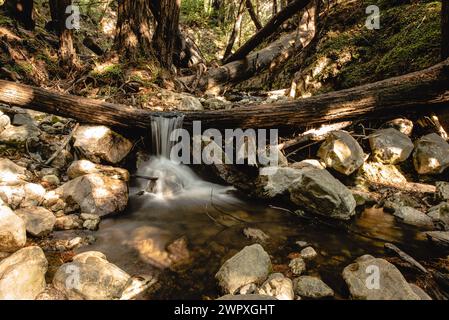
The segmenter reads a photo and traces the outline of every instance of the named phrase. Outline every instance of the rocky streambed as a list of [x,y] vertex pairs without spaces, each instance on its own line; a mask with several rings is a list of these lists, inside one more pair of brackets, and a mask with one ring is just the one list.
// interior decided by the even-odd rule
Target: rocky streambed
[[[25,110],[16,109],[0,116],[0,299],[216,299],[255,298],[298,299],[441,299],[446,295],[441,284],[449,272],[448,248],[449,242],[449,187],[446,170],[449,165],[449,143],[436,133],[413,129],[413,122],[403,119],[384,124],[361,136],[349,131],[332,131],[307,155],[295,161],[281,153],[279,167],[210,165],[206,174],[219,184],[205,182],[161,200],[149,192],[139,192],[148,181],[131,175],[127,169],[145,167],[146,155],[137,151],[136,143],[104,126],[79,126],[70,120]],[[384,243],[393,243],[412,256],[431,274],[437,273],[443,277],[433,279],[384,249]],[[182,176],[188,176],[190,180],[204,181],[188,168],[183,168]],[[178,176],[169,172],[168,177],[177,182]],[[230,190],[218,184],[232,185],[237,190]]]

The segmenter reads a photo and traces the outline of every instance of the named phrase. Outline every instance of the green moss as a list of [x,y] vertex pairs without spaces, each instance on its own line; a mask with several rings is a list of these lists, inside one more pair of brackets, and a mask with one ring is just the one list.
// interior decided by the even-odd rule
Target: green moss
[[95,78],[99,80],[116,80],[121,78],[123,74],[123,69],[122,65],[118,64],[112,64],[100,70],[95,70],[91,71],[90,75]]

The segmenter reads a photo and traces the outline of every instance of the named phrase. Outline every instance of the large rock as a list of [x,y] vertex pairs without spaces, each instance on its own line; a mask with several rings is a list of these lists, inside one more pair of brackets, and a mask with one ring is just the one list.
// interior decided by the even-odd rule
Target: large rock
[[246,247],[224,263],[215,276],[224,292],[227,293],[233,294],[240,288],[245,285],[252,283],[262,283],[267,277],[271,268],[271,261],[269,256],[259,243]]
[[41,185],[32,183],[26,183],[26,184],[14,186],[0,186],[0,197],[4,203],[8,204],[12,208],[36,206],[40,205],[44,200],[45,195],[46,191]]
[[279,300],[294,300],[293,284],[291,280],[280,273],[275,273],[270,275],[268,279],[264,282],[258,290],[257,293],[261,295],[266,295],[271,296]]
[[22,208],[15,211],[15,214],[19,216],[25,223],[27,232],[33,236],[40,237],[44,236],[48,234],[52,231],[56,221],[56,218],[52,212],[42,207],[29,207],[25,208]]
[[423,228],[433,229],[434,225],[431,217],[428,216],[424,213],[411,207],[405,207],[401,207],[394,211],[394,215],[402,221],[403,223]]
[[38,294],[42,292],[46,288],[45,275],[47,271],[48,263],[41,248],[34,246],[24,248],[16,252],[4,260],[0,261],[0,300],[31,300],[36,298]]
[[295,293],[301,297],[308,298],[317,298],[334,297],[334,291],[320,279],[316,277],[308,276],[302,276],[294,279],[294,287]]
[[[352,299],[363,300],[418,300],[420,299],[407,282],[399,270],[394,265],[383,259],[375,258],[369,255],[365,255],[356,259],[354,263],[347,266],[343,271],[342,275],[349,288]],[[378,270],[378,276],[374,273]]]
[[297,205],[311,211],[316,214],[322,215],[328,217],[343,220],[348,220],[355,214],[356,202],[350,190],[344,185],[330,174],[327,170],[317,168],[312,166],[308,166],[301,169],[301,173],[299,177],[291,183],[289,187],[290,197],[291,201]]
[[24,221],[19,217],[8,207],[4,206],[0,206],[0,252],[14,252],[21,248],[25,245],[26,241],[26,227]]
[[124,181],[97,174],[88,174],[72,180],[59,187],[56,191],[67,203],[74,202],[78,204],[82,212],[87,213],[95,214],[102,216],[123,211],[127,205],[128,199],[128,189],[127,185]]
[[129,181],[129,173],[126,169],[111,167],[113,166],[108,166],[97,164],[87,160],[79,160],[72,163],[67,170],[67,174],[71,180],[81,176],[92,173],[98,173],[107,176],[125,181]]
[[16,164],[12,161],[6,158],[0,158],[0,185],[4,186],[4,185],[8,186],[15,185],[23,183],[26,179],[26,169]]
[[443,172],[449,165],[449,144],[441,137],[437,134],[433,133],[428,135],[424,136],[415,143],[415,150],[413,156],[414,167],[419,174],[439,174]]
[[30,125],[14,126],[10,125],[5,128],[0,134],[0,142],[6,144],[14,146],[23,146],[28,140],[33,139],[38,139],[40,134],[40,130],[36,126]]
[[359,184],[363,185],[367,184],[369,185],[373,183],[376,184],[390,185],[393,184],[402,184],[408,181],[398,168],[394,165],[384,164],[377,162],[366,162],[362,166],[357,173],[356,179]]
[[356,140],[346,131],[332,131],[326,138],[325,142],[323,142],[318,151],[318,155],[325,164],[328,167],[332,168],[341,173],[347,175],[351,174],[363,165],[365,156],[363,150]]
[[94,162],[100,163],[102,160],[114,164],[120,162],[130,151],[132,147],[132,143],[126,138],[104,126],[80,126],[74,134],[75,144],[74,142],[74,147],[79,148],[84,155],[90,160]]
[[388,128],[386,129],[378,130],[368,137],[374,160],[377,161],[388,164],[396,164],[405,161],[413,151],[414,145],[410,138],[405,134],[393,128]]
[[122,292],[130,278],[128,274],[113,264],[107,261],[105,255],[99,252],[92,251],[79,254],[73,258],[72,262],[64,264],[58,269],[53,279],[53,286],[58,290],[65,294],[69,299],[78,300],[107,300],[120,298]]

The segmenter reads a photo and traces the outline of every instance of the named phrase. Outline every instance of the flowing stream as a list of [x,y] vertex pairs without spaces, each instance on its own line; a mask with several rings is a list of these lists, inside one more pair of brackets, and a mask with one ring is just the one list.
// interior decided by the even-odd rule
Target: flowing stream
[[305,241],[314,247],[319,254],[314,263],[308,266],[308,275],[318,275],[335,290],[338,298],[347,298],[348,294],[341,276],[342,269],[360,255],[369,254],[381,257],[386,256],[383,248],[384,242],[393,242],[416,258],[431,257],[434,253],[432,247],[419,236],[419,230],[397,223],[391,215],[384,213],[382,209],[368,209],[359,213],[349,227],[351,231],[314,220],[306,220],[282,209],[271,207],[266,203],[239,198],[232,188],[208,182],[201,178],[188,166],[176,164],[167,158],[170,146],[169,133],[182,125],[182,118],[176,117],[164,118],[158,117],[152,120],[152,138],[155,156],[139,168],[135,175],[158,178],[154,180],[138,178],[131,180],[129,206],[123,214],[103,220],[98,231],[94,234],[97,240],[93,245],[82,248],[78,251],[98,250],[106,254],[108,260],[132,274],[157,273],[159,280],[154,290],[147,295],[152,299],[192,299],[215,298],[220,295],[214,276],[224,261],[247,245],[255,243],[244,235],[243,231],[246,227],[260,229],[270,237],[262,245],[271,256],[275,270],[285,271],[289,261],[288,254],[301,251],[296,241]]

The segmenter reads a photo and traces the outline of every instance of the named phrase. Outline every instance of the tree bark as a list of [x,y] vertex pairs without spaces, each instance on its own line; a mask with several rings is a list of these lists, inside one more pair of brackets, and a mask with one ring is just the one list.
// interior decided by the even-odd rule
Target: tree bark
[[[400,116],[417,116],[436,111],[449,113],[449,58],[433,67],[420,71],[353,88],[289,102],[265,105],[252,105],[225,110],[193,112],[185,112],[185,127],[191,126],[193,121],[201,121],[202,128],[215,128],[219,129],[232,128],[274,128],[290,130],[308,126],[332,122],[375,119],[390,119]],[[77,119],[82,122],[100,124],[132,130],[150,128],[150,117],[158,113],[121,105],[112,104],[82,97],[54,93],[43,89],[6,81],[0,79],[0,103],[21,107]]]
[[252,4],[251,0],[245,0],[245,4],[249,14],[258,32],[261,28],[262,30],[262,25],[256,12],[255,11],[254,7]]
[[71,13],[66,13],[66,8],[72,5],[72,0],[50,0],[49,2],[53,26],[59,38],[59,56],[60,62],[62,66],[71,68],[77,65],[77,57],[73,42],[73,30],[68,28],[66,23]]
[[282,23],[307,6],[311,0],[295,0],[289,4],[286,8],[281,11],[272,18],[270,20],[262,29],[253,36],[241,47],[232,55],[227,58],[223,63],[227,63],[245,58],[246,56],[264,41],[273,33],[277,30]]
[[181,0],[160,0],[159,9],[159,18],[157,21],[157,26],[153,38],[153,45],[157,56],[162,65],[167,68],[171,68],[173,64],[173,56],[175,52],[175,36],[179,29],[179,22],[180,8]]
[[35,23],[33,19],[33,15],[34,1],[32,0],[6,0],[5,7],[9,15],[15,19],[24,26],[27,30],[33,30],[35,26]]
[[234,45],[240,30],[243,18],[243,12],[244,14],[243,5],[243,1],[245,0],[240,0],[237,12],[237,14],[231,34],[224,54],[223,59],[224,60],[232,53],[232,49]]
[[443,0],[442,3],[442,58],[445,59],[449,57],[449,1],[447,0]]
[[151,52],[152,32],[152,18],[149,1],[143,0],[119,0],[118,5],[118,16],[116,30],[116,34],[114,42],[115,49],[121,54],[122,59],[132,62],[137,62],[140,57],[149,57]]

